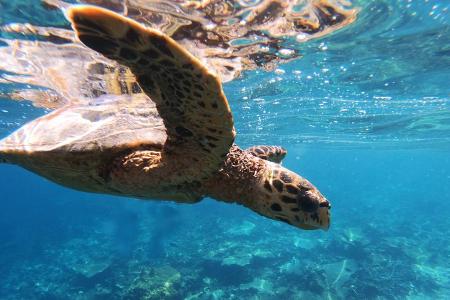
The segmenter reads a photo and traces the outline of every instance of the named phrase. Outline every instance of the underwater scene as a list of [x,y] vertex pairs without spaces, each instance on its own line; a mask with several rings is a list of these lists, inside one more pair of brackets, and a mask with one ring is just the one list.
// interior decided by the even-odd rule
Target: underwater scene
[[[450,299],[450,0],[203,0],[199,1],[111,0],[62,1],[58,0],[0,0],[0,139],[6,138],[27,123],[46,115],[50,117],[9,140],[15,147],[6,149],[0,140],[0,299],[412,299]],[[124,176],[131,187],[124,192],[90,185],[84,178],[68,183],[80,165],[90,168],[120,147],[134,147],[145,139],[159,145],[166,129],[173,160],[180,169],[167,174],[150,192],[170,197],[145,197],[146,180],[131,171]],[[82,31],[99,35],[98,16],[87,21],[73,16],[72,4],[88,4],[102,7],[169,35],[175,42],[157,46],[157,52],[171,59],[158,66],[177,75],[155,87],[132,63],[134,50],[129,34],[120,41],[84,39]],[[178,107],[163,107],[164,92],[178,95],[177,81],[190,76],[202,85],[191,84],[186,93],[218,99],[222,113],[198,113],[186,103],[179,106],[193,118],[173,116]],[[212,139],[215,147],[204,148],[202,142],[189,144],[190,138],[201,132],[177,126],[212,114],[216,117],[200,123],[229,129]],[[289,211],[312,212],[303,201],[312,201],[316,213],[305,219],[282,217],[292,198],[286,197],[292,179],[316,195],[294,199],[299,207]],[[84,132],[80,119],[71,118],[74,109],[87,109],[90,123],[120,119],[105,130]],[[257,182],[244,176],[249,160],[270,171],[270,180]],[[257,145],[282,146],[288,153],[270,156],[244,150]],[[191,62],[192,73],[171,67],[174,52]],[[282,192],[281,200],[267,207],[259,191]],[[111,59],[108,48],[126,43],[131,53],[122,51]],[[133,123],[137,115],[128,111],[144,107],[142,129]],[[76,154],[82,153],[82,163],[66,163]],[[227,199],[248,190],[247,200]],[[57,111],[68,113],[56,129]],[[214,192],[198,192],[205,181]],[[222,153],[215,146],[222,141],[228,143]],[[44,154],[39,154],[55,143],[59,146]],[[208,180],[222,172],[226,179]],[[39,152],[26,143],[39,144]],[[194,78],[194,71],[200,72],[200,81]],[[124,28],[113,23],[116,33]],[[227,99],[221,96],[219,80]],[[189,184],[178,184],[183,176]],[[243,151],[229,144],[234,141]]]

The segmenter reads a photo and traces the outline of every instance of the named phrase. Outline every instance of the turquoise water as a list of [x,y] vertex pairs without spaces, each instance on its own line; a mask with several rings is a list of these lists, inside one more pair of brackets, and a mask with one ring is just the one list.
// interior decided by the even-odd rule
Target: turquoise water
[[[225,84],[224,88],[233,111],[238,134],[237,143],[243,147],[258,144],[280,144],[289,151],[283,165],[311,180],[332,203],[332,223],[329,231],[305,231],[261,217],[243,207],[206,199],[196,205],[181,205],[81,193],[58,186],[15,166],[0,165],[0,299],[346,299],[447,299],[450,294],[450,243],[448,237],[450,222],[450,36],[449,1],[392,1],[359,1],[354,4],[361,10],[355,23],[327,37],[289,46],[300,50],[304,58],[280,65],[275,72],[248,71],[240,78]],[[45,26],[61,26],[66,23],[59,11],[47,11],[36,2],[0,1],[0,23],[23,22]],[[0,137],[5,136],[25,122],[44,113],[25,102],[16,102],[5,98],[0,100]]]

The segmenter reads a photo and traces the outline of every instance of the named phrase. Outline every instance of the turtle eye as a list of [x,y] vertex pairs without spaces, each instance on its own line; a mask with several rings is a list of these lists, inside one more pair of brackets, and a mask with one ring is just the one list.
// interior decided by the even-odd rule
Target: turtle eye
[[317,210],[319,206],[320,202],[317,195],[311,191],[309,190],[301,190],[297,195],[297,199],[300,209],[304,211],[305,212],[313,212]]

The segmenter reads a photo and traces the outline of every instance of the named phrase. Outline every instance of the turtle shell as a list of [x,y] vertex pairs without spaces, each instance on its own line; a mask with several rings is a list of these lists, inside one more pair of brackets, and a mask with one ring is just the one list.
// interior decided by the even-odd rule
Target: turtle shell
[[141,145],[152,146],[160,149],[166,141],[166,131],[162,120],[158,113],[154,103],[148,97],[112,96],[103,96],[93,100],[88,104],[66,106],[30,122],[0,142],[0,149],[1,153],[13,155],[27,155],[38,152],[48,153],[105,152],[116,151]]
[[[93,100],[88,104],[65,106],[30,122],[22,127],[12,134],[0,141],[0,157],[8,162],[17,164],[56,182],[92,192],[106,192],[102,186],[105,180],[102,170],[112,164],[116,156],[141,149],[157,151],[161,150],[167,138],[166,129],[154,103],[148,97],[112,96],[103,96]],[[99,186],[91,184],[96,181]]]

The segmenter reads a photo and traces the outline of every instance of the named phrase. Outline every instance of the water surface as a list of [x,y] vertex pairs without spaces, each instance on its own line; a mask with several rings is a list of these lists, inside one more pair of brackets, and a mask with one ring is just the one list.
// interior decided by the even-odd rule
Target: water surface
[[[196,205],[181,205],[151,201],[143,201],[77,192],[56,185],[15,166],[0,165],[0,298],[7,299],[281,299],[446,299],[450,293],[450,244],[448,240],[450,180],[450,42],[449,1],[361,1],[353,2],[360,10],[354,23],[330,35],[302,43],[294,39],[286,41],[285,47],[298,50],[303,57],[279,66],[272,72],[257,70],[244,72],[241,77],[225,84],[224,88],[234,113],[239,145],[245,147],[257,144],[280,144],[289,151],[283,165],[311,180],[332,202],[332,225],[329,231],[304,231],[259,216],[243,207],[221,203],[208,198]],[[65,28],[67,24],[59,10],[47,10],[37,1],[0,1],[2,25],[14,22]],[[0,136],[5,136],[27,121],[45,113],[48,109],[37,108],[27,101],[16,102],[5,95],[0,102]],[[0,91],[4,94],[27,86],[0,82]],[[4,39],[27,39],[33,37],[20,37],[2,32]],[[0,70],[3,79],[12,71]]]

